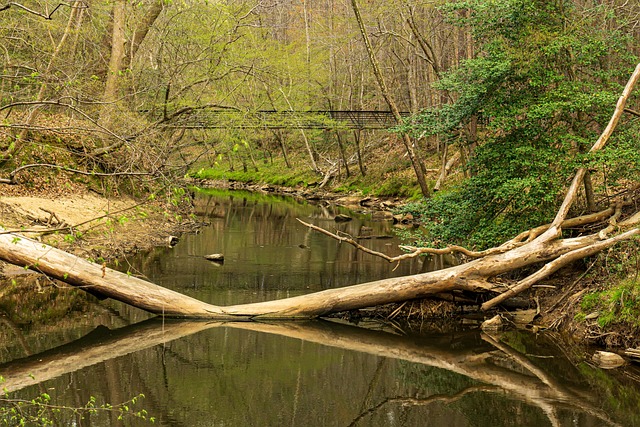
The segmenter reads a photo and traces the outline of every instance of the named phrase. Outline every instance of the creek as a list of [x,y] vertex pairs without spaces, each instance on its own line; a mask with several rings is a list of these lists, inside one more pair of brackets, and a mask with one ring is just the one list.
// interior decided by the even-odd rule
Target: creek
[[[55,304],[65,305],[65,313],[48,313],[48,321],[15,322],[0,316],[0,373],[10,397],[28,399],[46,392],[55,405],[80,407],[93,397],[98,404],[123,402],[141,393],[145,396],[135,407],[146,409],[159,426],[561,426],[640,425],[640,370],[634,365],[607,371],[593,366],[587,358],[553,334],[510,331],[493,336],[480,333],[476,323],[426,321],[413,329],[400,329],[387,322],[371,320],[355,324],[340,319],[296,322],[203,322],[158,320],[139,310],[109,300],[100,302],[60,290],[45,308],[42,303],[22,303],[22,309],[38,316],[40,310],[55,310]],[[118,266],[159,284],[213,304],[226,305],[281,298],[394,276],[407,275],[444,267],[445,261],[439,258],[415,259],[397,266],[354,250],[297,223],[296,218],[356,236],[367,234],[378,237],[360,240],[362,244],[391,255],[400,254],[392,223],[372,221],[371,215],[277,197],[209,190],[196,197],[198,218],[209,223],[196,234],[184,235],[174,248],[160,248],[128,259]],[[65,410],[51,415],[59,426],[119,426],[118,412],[101,412],[84,418]],[[225,257],[223,265],[204,260],[203,255],[221,252]],[[354,220],[337,224],[333,218],[340,212],[350,215]],[[129,417],[123,425],[152,425]]]

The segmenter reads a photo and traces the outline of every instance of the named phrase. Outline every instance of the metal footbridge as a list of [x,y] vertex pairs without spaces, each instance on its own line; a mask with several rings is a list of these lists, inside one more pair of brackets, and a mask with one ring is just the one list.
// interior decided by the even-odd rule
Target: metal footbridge
[[[185,114],[175,116],[164,121],[164,126],[189,129],[214,129],[218,128],[269,129],[387,129],[399,124],[391,111],[369,110],[336,110],[314,111],[266,110],[242,111],[231,109],[201,108],[203,109],[194,109]],[[403,118],[411,115],[407,112],[401,112]]]

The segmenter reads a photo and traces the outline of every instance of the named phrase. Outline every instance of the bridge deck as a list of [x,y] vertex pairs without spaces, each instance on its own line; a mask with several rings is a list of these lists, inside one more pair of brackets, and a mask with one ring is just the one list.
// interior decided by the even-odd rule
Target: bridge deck
[[[167,123],[167,126],[179,128],[256,128],[287,129],[334,129],[338,128],[353,129],[386,129],[398,125],[391,111],[364,110],[304,111],[296,111],[262,110],[247,112],[234,110],[214,109],[201,109],[180,117]],[[402,117],[409,117],[409,112],[401,112]]]

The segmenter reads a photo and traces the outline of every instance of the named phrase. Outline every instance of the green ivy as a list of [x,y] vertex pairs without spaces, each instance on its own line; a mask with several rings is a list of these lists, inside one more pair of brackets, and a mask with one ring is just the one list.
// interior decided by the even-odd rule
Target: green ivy
[[[615,180],[634,179],[640,168],[638,125],[628,121],[622,124],[605,151],[588,157],[586,153],[608,121],[624,83],[637,62],[626,47],[633,42],[615,23],[617,10],[601,5],[580,12],[569,1],[551,2],[539,0],[469,0],[449,3],[442,8],[455,23],[469,27],[479,49],[477,56],[444,74],[435,87],[450,94],[453,101],[437,108],[424,111],[407,121],[402,130],[418,135],[437,135],[469,154],[466,169],[468,177],[458,185],[421,204],[408,208],[415,215],[422,216],[427,231],[426,244],[461,243],[479,247],[491,246],[524,230],[551,220],[566,186],[576,167],[587,165],[605,173],[606,185],[613,185]],[[477,120],[482,124],[474,136],[469,125]]]

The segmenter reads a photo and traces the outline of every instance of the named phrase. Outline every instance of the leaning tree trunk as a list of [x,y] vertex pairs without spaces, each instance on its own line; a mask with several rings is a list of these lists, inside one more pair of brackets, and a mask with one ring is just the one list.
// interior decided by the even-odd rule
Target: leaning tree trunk
[[[397,106],[386,85],[384,77],[381,71],[363,22],[357,0],[351,0],[352,6],[366,49],[374,75],[383,96],[395,119],[398,124],[402,123],[402,117]],[[413,142],[407,132],[402,132],[402,139],[408,156],[410,160],[423,196],[428,198],[432,195],[427,184],[424,172],[424,166],[421,161],[419,153],[415,152]]]
[[[312,318],[328,314],[418,298],[458,290],[499,294],[481,306],[486,310],[526,289],[571,262],[594,254],[619,242],[640,235],[640,211],[620,221],[623,202],[602,212],[571,219],[565,219],[570,207],[575,199],[586,170],[581,168],[576,174],[552,224],[526,231],[500,246],[483,252],[473,252],[454,246],[445,249],[413,248],[413,252],[387,260],[394,262],[424,253],[460,252],[475,259],[464,264],[442,270],[404,277],[393,278],[274,301],[223,307],[208,304],[148,282],[85,260],[39,242],[5,231],[0,233],[0,259],[35,270],[90,292],[113,298],[156,314],[179,317],[246,320],[262,318]],[[618,102],[609,124],[590,151],[596,151],[603,147],[618,122],[633,87],[640,77],[639,63]],[[539,263],[544,263],[539,270],[510,287],[491,282],[492,277]],[[561,239],[562,228],[608,221],[609,225],[596,233],[573,238]],[[343,236],[332,235],[332,237],[359,247],[356,242]],[[332,234],[309,224],[309,226],[326,234]]]

